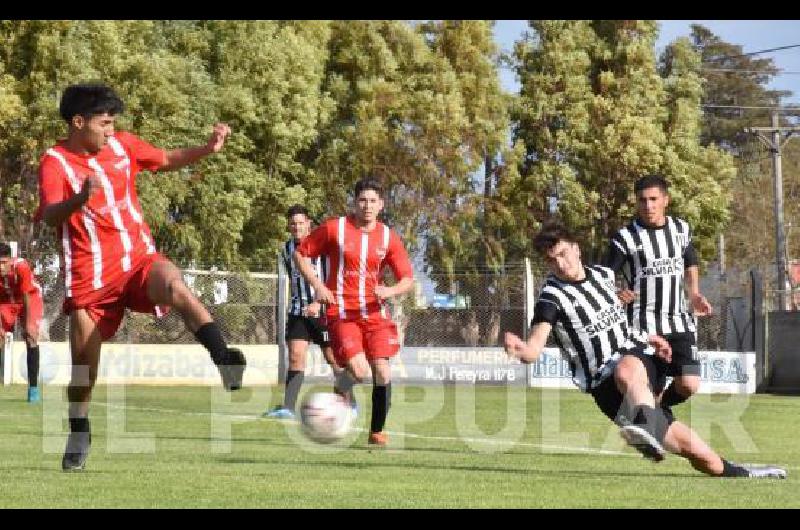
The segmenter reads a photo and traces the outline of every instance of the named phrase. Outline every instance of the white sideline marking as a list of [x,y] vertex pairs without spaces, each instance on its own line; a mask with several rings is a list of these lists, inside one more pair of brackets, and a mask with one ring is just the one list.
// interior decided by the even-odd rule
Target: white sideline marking
[[[478,438],[466,438],[443,436],[434,436],[394,431],[386,431],[388,435],[427,440],[478,443],[490,445],[505,445],[531,447],[547,450],[584,453],[613,456],[620,456],[642,458],[638,453],[632,453],[583,447],[563,446],[505,440],[498,440]],[[109,408],[127,409],[141,411],[184,415],[189,416],[219,416],[246,421],[254,421],[264,419],[259,415],[242,415],[207,412],[199,412],[151,407],[128,406],[104,403],[97,404]],[[360,432],[367,432],[367,429],[357,427],[353,429]],[[288,420],[295,423],[300,423],[296,420]],[[280,420],[286,423],[287,420]]]

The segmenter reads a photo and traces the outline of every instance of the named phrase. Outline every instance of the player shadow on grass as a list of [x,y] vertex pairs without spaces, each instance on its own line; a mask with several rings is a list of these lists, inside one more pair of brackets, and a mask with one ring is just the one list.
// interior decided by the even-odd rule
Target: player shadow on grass
[[[320,460],[301,462],[293,462],[292,466],[307,466],[311,467],[330,466],[358,469],[377,468],[390,468],[407,469],[411,467],[418,469],[481,472],[493,472],[516,475],[531,475],[571,477],[582,479],[586,478],[585,466],[575,470],[531,469],[520,469],[498,468],[486,466],[454,466],[419,463],[414,463],[413,466],[408,463],[364,462],[335,462]],[[634,472],[616,471],[612,472],[602,471],[592,471],[592,477],[627,478],[653,477],[706,479],[715,478],[697,474],[690,470],[684,473],[678,472],[659,473],[655,475],[642,468],[641,472]],[[223,458],[219,460],[227,464],[240,464],[244,465],[263,464],[287,465],[285,459],[259,459]]]

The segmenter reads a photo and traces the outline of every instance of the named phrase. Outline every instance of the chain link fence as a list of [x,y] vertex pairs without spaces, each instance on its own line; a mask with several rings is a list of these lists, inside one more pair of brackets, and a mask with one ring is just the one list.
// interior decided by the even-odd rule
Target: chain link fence
[[[532,307],[525,308],[537,297],[547,275],[547,268],[533,262],[529,276],[524,262],[508,264],[502,271],[456,271],[451,274],[423,274],[417,270],[415,290],[390,304],[392,316],[398,326],[402,343],[407,346],[450,347],[489,347],[502,345],[502,333],[507,330],[524,336]],[[184,269],[184,280],[219,323],[227,341],[233,344],[279,344],[280,312],[286,310],[279,298],[279,274],[267,273],[212,271]],[[700,289],[715,310],[712,315],[698,318],[698,341],[700,350],[752,351],[754,347],[753,316],[753,280],[750,271],[729,270],[723,275],[712,265],[701,279]],[[155,344],[196,342],[176,311],[171,311],[164,317],[156,320],[152,315],[127,312],[118,332],[110,342]],[[45,308],[41,341],[68,341],[67,320],[62,311],[64,292],[63,278],[53,265],[38,267],[37,276],[43,288]],[[800,291],[786,293],[764,290],[765,309],[774,311],[782,298],[795,308],[800,307]]]
[[392,314],[400,333],[403,346],[466,347],[494,347],[502,345],[502,331],[513,331],[521,336],[525,331],[525,271],[524,262],[508,265],[503,271],[462,271],[446,274],[416,275],[417,281],[415,292],[406,296],[404,300],[392,303]]
[[[219,323],[227,342],[233,344],[276,344],[278,334],[278,275],[265,273],[207,271],[184,269],[183,274],[184,281],[210,312],[213,319]],[[156,318],[152,315],[127,311],[118,331],[109,343],[159,344],[180,344],[197,342],[192,333],[188,331],[180,315],[175,311],[170,311],[163,318]],[[43,289],[44,315],[40,341],[68,341],[68,319],[63,313],[64,290],[63,275],[39,270],[37,276]]]

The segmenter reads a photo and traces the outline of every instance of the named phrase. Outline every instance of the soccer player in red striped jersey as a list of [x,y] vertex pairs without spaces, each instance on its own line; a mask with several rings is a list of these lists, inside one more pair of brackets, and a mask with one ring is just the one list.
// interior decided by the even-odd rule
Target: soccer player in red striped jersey
[[[326,304],[329,332],[337,363],[347,369],[337,383],[338,391],[343,394],[349,392],[354,380],[361,383],[371,372],[373,378],[372,411],[369,443],[384,446],[388,439],[383,430],[390,405],[391,379],[390,358],[396,355],[400,347],[397,329],[387,310],[386,300],[406,293],[413,287],[413,271],[400,235],[377,219],[384,205],[381,186],[376,179],[367,177],[356,183],[354,193],[356,202],[354,212],[350,215],[327,220],[310,234],[295,251],[294,258],[300,272],[314,288],[318,300]],[[318,278],[305,258],[312,258],[324,255],[329,261],[329,273],[325,283]],[[389,267],[398,283],[392,286],[384,285],[380,279],[385,266]]]
[[126,309],[162,315],[169,306],[178,311],[188,328],[208,351],[219,369],[226,389],[235,390],[240,387],[246,359],[239,350],[229,348],[209,313],[183,282],[181,272],[174,264],[156,251],[149,227],[143,218],[135,186],[136,175],[140,170],[167,171],[178,169],[221,150],[230,131],[226,124],[216,124],[207,144],[195,147],[170,150],[159,149],[132,134],[115,130],[115,117],[123,111],[123,103],[111,88],[101,84],[81,84],[68,87],[63,93],[59,110],[68,127],[67,138],[45,152],[41,160],[39,174],[40,202],[36,217],[55,227],[60,241],[66,292],[64,310],[70,319],[70,339],[73,370],[68,390],[71,431],[62,463],[63,470],[83,470],[91,441],[88,413],[92,389],[96,379],[102,342],[116,333]]
[[27,349],[27,367],[29,384],[27,401],[33,403],[40,402],[40,394],[38,386],[39,356],[38,336],[43,314],[42,291],[27,261],[21,258],[12,257],[11,246],[3,241],[0,245],[0,274],[1,278],[0,291],[0,318],[4,332],[12,332],[18,319],[22,314],[23,334]]

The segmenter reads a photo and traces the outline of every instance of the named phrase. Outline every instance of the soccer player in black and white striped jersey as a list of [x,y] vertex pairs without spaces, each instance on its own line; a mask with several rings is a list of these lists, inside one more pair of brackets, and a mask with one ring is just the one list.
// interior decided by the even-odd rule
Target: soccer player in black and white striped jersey
[[617,296],[614,271],[602,266],[583,266],[575,237],[561,224],[553,223],[544,226],[533,240],[534,249],[543,254],[551,271],[535,305],[531,332],[527,342],[512,333],[506,333],[504,340],[506,353],[525,362],[533,362],[538,358],[552,329],[559,346],[568,359],[575,383],[585,392],[591,394],[601,411],[621,427],[620,432],[627,442],[648,458],[658,462],[665,457],[665,449],[688,459],[695,468],[709,475],[726,477],[785,478],[787,471],[776,467],[761,467],[735,464],[722,459],[689,427],[674,419],[671,412],[656,406],[652,388],[656,375],[654,356],[668,360],[671,356],[670,346],[663,337],[634,330],[628,324],[621,301]]
[[[311,284],[307,282],[298,269],[293,259],[294,252],[302,240],[310,233],[311,223],[307,209],[301,205],[294,205],[287,210],[288,227],[291,237],[284,245],[281,254],[291,287],[291,301],[286,329],[286,339],[289,350],[289,367],[286,380],[283,404],[265,413],[266,417],[285,419],[294,419],[297,398],[303,382],[308,348],[311,341],[320,346],[325,359],[332,368],[336,378],[342,370],[335,362],[322,306],[315,298],[315,293]],[[325,281],[328,270],[328,262],[322,258],[315,258],[309,260],[318,277]],[[356,407],[351,394],[351,404]]]
[[[619,295],[627,303],[628,320],[635,329],[664,336],[671,345],[673,355],[670,363],[658,361],[659,379],[655,392],[660,395],[660,406],[670,407],[688,399],[699,387],[700,364],[697,356],[695,316],[712,314],[712,307],[699,291],[698,262],[691,238],[690,226],[683,220],[665,214],[669,203],[668,182],[660,175],[648,175],[638,180],[634,187],[637,203],[637,218],[621,229],[612,237],[606,264],[618,274],[627,266],[627,287]],[[672,384],[664,390],[667,375],[673,378]],[[684,283],[688,291],[690,306],[686,302]]]

